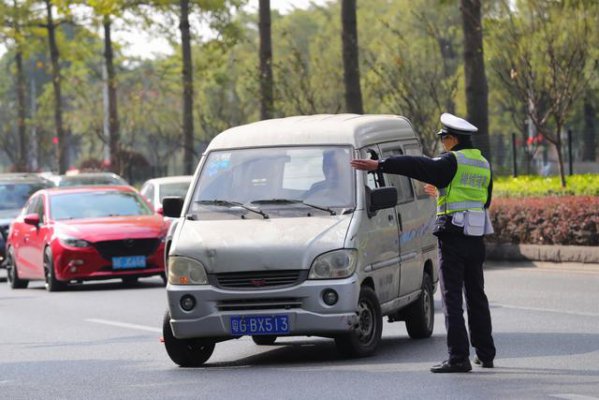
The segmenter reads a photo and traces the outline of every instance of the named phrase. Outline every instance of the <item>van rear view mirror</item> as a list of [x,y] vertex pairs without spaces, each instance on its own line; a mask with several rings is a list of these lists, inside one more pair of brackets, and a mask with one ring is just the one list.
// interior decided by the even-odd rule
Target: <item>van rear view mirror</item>
[[180,197],[165,197],[162,201],[163,214],[165,217],[178,218],[180,217],[183,205],[184,200]]
[[369,194],[370,198],[368,210],[370,215],[374,215],[378,210],[385,209],[393,207],[397,204],[398,195],[396,187],[380,187],[382,188],[372,189]]

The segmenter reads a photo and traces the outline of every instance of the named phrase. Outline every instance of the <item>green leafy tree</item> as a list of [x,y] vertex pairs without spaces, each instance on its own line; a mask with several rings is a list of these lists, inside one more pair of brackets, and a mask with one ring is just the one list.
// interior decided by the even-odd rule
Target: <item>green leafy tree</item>
[[259,56],[260,64],[260,89],[261,93],[260,97],[261,105],[261,119],[267,119],[272,118],[273,104],[273,90],[272,53],[271,22],[271,17],[270,0],[259,0],[259,22],[260,52]]
[[15,169],[18,171],[24,171],[28,170],[28,151],[29,143],[27,135],[26,116],[27,118],[26,93],[26,76],[24,65],[24,59],[26,56],[28,37],[28,29],[32,19],[31,10],[32,5],[31,1],[19,1],[15,0],[9,1],[4,0],[0,2],[0,37],[4,38],[6,43],[12,44],[12,52],[14,55],[17,107],[17,114],[18,148],[17,157],[15,161]]
[[361,92],[360,77],[358,39],[356,0],[341,0],[341,7],[342,33],[342,44],[343,64],[345,91],[345,103],[347,111],[352,113],[363,114],[362,94]]
[[487,159],[491,160],[488,129],[488,90],[484,59],[483,42],[483,24],[481,0],[460,0],[460,9],[462,14],[463,34],[463,48],[465,88],[467,111],[467,119],[478,128],[477,134],[473,136],[473,141]]
[[597,66],[589,57],[588,39],[591,10],[585,2],[546,2],[539,0],[530,0],[523,4],[518,2],[518,7],[514,12],[505,4],[506,14],[510,15],[499,28],[494,31],[496,43],[496,70],[502,83],[511,95],[518,99],[525,105],[527,116],[537,130],[556,148],[562,185],[566,187],[562,151],[562,132],[566,122],[572,111],[573,104],[581,97],[592,76],[596,74]]

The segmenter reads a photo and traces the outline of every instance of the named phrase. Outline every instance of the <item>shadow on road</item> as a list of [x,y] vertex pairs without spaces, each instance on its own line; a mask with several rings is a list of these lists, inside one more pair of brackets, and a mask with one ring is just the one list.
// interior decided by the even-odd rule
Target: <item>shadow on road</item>
[[[70,283],[67,288],[57,293],[102,291],[110,290],[129,289],[148,289],[160,287],[165,287],[165,286],[160,278],[150,278],[146,279],[142,278],[138,282],[132,283],[125,283],[119,280],[101,281],[88,281],[81,283]],[[43,282],[41,281],[29,282],[29,289],[36,290],[46,290]]]

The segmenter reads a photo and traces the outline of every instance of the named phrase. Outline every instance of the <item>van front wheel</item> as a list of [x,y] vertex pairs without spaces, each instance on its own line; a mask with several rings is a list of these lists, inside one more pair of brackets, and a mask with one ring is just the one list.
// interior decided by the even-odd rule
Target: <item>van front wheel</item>
[[380,341],[382,333],[382,318],[380,306],[378,299],[374,291],[370,287],[364,286],[360,292],[357,313],[357,320],[352,332],[348,334],[337,336],[335,340],[338,350],[343,356],[350,357],[363,357],[368,356],[374,353]]
[[172,361],[182,367],[199,367],[207,361],[213,353],[215,346],[215,342],[208,339],[193,338],[191,339],[178,339],[174,337],[170,324],[170,314],[168,311],[163,318],[163,337],[166,350]]
[[428,338],[432,335],[434,327],[434,305],[432,280],[429,274],[423,274],[422,292],[418,300],[410,305],[406,313],[406,326],[408,334],[411,338],[416,339]]

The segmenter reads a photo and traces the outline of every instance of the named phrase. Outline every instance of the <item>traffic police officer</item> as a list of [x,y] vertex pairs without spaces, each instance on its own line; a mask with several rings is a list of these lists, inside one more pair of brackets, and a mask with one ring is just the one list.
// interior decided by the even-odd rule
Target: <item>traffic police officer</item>
[[435,158],[419,156],[396,156],[381,160],[354,160],[350,163],[355,169],[404,175],[435,186],[438,190],[437,215],[434,233],[438,238],[440,261],[440,278],[447,334],[448,360],[432,367],[431,371],[437,373],[470,371],[472,367],[469,358],[469,342],[463,315],[462,292],[466,298],[470,339],[476,351],[475,363],[485,368],[493,368],[493,362],[496,352],[492,335],[491,319],[488,300],[484,291],[483,264],[485,257],[483,234],[493,232],[486,211],[491,202],[492,186],[490,165],[478,149],[472,147],[471,136],[479,130],[467,121],[445,112],[441,117],[442,129],[438,133],[446,152]]

